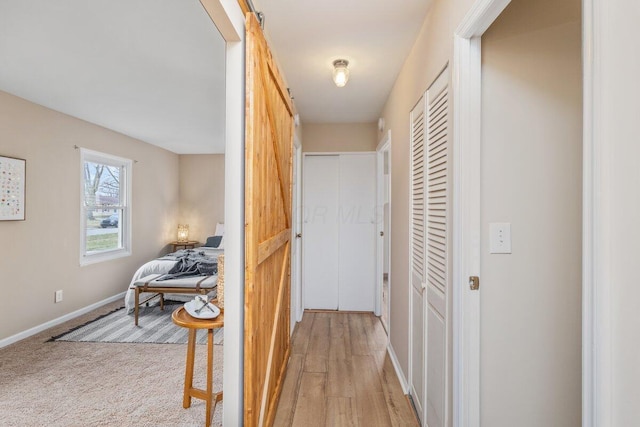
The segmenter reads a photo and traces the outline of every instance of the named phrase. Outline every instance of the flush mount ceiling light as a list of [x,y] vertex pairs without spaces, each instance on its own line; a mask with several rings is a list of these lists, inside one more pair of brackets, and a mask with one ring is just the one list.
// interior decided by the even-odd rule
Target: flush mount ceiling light
[[342,59],[338,59],[333,62],[334,69],[333,74],[333,79],[337,87],[344,87],[349,79],[349,71],[348,67],[349,61]]

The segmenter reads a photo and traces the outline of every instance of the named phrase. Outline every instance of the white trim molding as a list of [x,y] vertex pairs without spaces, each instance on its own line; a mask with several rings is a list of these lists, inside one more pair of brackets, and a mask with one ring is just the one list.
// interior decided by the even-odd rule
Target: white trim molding
[[599,38],[605,0],[583,0],[583,310],[582,314],[583,332],[582,376],[583,380],[582,411],[582,427],[605,427],[613,425],[612,408],[612,358],[611,354],[612,342],[611,298],[608,280],[610,276],[610,251],[608,240],[610,219],[608,193],[610,155],[608,147],[601,134],[602,100],[602,81]]
[[511,0],[477,0],[473,5],[461,22],[455,32],[456,36],[466,39],[470,39],[474,37],[481,37],[507,6],[510,4]]
[[477,0],[455,31],[454,40],[453,77],[454,105],[454,152],[453,243],[452,250],[453,262],[453,427],[480,427],[480,292],[470,290],[468,284],[469,276],[480,276],[480,193],[481,165],[480,161],[481,145],[481,36],[509,4],[511,0]]
[[125,296],[126,292],[122,292],[113,296],[67,314],[24,331],[1,340],[0,341],[0,349],[16,342],[27,338],[45,330],[53,327],[80,316],[109,303],[122,299]]
[[405,395],[409,393],[409,385],[407,380],[403,373],[393,347],[389,341],[387,348],[388,353],[395,370],[397,376],[402,388],[403,392]]
[[453,426],[479,426],[480,400],[479,367],[480,310],[479,291],[469,291],[468,276],[480,276],[480,260],[476,249],[479,245],[480,235],[480,216],[478,208],[480,204],[480,117],[477,113],[480,109],[480,88],[478,82],[473,81],[479,70],[472,72],[470,67],[480,67],[480,38],[466,39],[456,36],[454,43],[454,69],[453,73],[454,99],[454,142],[453,239],[452,243],[453,269]]

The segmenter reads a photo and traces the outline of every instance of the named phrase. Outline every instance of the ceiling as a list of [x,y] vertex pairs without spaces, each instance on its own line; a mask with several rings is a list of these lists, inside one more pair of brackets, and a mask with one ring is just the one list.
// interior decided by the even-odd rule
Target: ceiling
[[[0,0],[0,89],[33,102],[181,154],[224,153],[224,41],[198,0]],[[431,0],[254,0],[255,7],[266,15],[265,29],[275,55],[291,89],[297,109],[304,123],[376,122],[427,12]],[[351,77],[346,87],[338,88],[331,81],[332,62],[339,58],[348,60]]]
[[198,0],[0,0],[0,89],[33,102],[102,126],[181,154],[224,152],[224,41]]
[[[375,122],[379,118],[387,98],[425,18],[432,0],[253,0],[255,7],[265,15],[265,29],[271,46],[292,91],[294,101],[303,122],[314,123],[347,122]],[[335,59],[345,59],[349,60],[350,78],[345,88],[337,88],[332,80],[332,64]]]

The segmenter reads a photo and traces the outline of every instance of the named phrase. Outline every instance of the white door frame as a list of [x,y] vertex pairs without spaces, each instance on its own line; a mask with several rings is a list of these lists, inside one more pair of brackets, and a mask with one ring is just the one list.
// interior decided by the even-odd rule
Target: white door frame
[[201,3],[226,42],[225,59],[225,230],[225,280],[229,285],[225,288],[226,320],[224,331],[224,354],[225,366],[223,374],[223,387],[226,391],[223,418],[223,425],[241,425],[244,418],[244,371],[243,367],[244,353],[244,202],[245,144],[244,137],[245,113],[245,18],[237,1],[225,0],[201,0]]
[[[413,130],[414,112],[421,103],[423,110],[418,114],[425,115],[425,120],[424,125],[426,128],[426,89],[411,109],[410,114],[411,131],[410,132],[410,158],[409,163],[411,168],[410,191],[410,220],[408,224],[409,247],[408,268],[409,273],[408,314],[409,333],[408,354],[408,375],[407,382],[408,388],[407,393],[411,396],[414,408],[421,424],[426,423],[426,405],[423,404],[426,399],[426,380],[427,376],[426,367],[426,349],[427,343],[423,337],[422,350],[423,359],[418,366],[423,367],[422,378],[422,393],[423,401],[420,401],[414,382],[414,367],[417,366],[414,362],[414,330],[416,323],[414,323],[414,270],[412,256],[413,258],[413,224],[414,220],[413,211],[413,173],[414,139]],[[421,283],[422,295],[423,302],[426,302],[426,253],[423,260],[423,275]],[[426,337],[427,326],[426,319],[426,310],[422,308],[423,316],[420,336]],[[424,223],[426,224],[428,212],[426,208],[428,203],[426,193],[424,199]],[[423,161],[425,170],[423,175],[426,182],[427,171],[426,170],[428,161],[425,156]]]
[[[391,206],[391,130],[388,130],[379,143],[376,149],[377,157],[377,170],[376,174],[377,188],[377,209],[380,210],[377,215],[376,232],[376,252],[377,256],[376,271],[376,292],[375,315],[379,317],[382,313],[383,276],[384,258],[384,240],[389,241],[389,248],[391,245],[391,227],[387,230],[388,234],[385,239],[379,239],[380,232],[384,232],[384,193],[385,189],[384,174],[384,153],[387,152],[389,169],[389,183],[388,187],[389,195],[389,203]],[[386,320],[387,336],[390,336],[390,294],[387,301],[387,310],[388,316]],[[391,273],[391,266],[389,262],[389,272],[388,279],[390,285]],[[389,209],[389,224],[391,221],[391,209]]]
[[453,172],[454,176],[453,207],[453,240],[452,244],[453,266],[453,425],[457,427],[480,427],[480,292],[470,290],[468,283],[470,276],[480,276],[480,193],[481,103],[481,37],[511,1],[509,0],[477,0],[456,29],[454,36],[453,78],[454,98],[454,147]]
[[301,268],[302,270],[302,252],[301,238],[295,237],[302,232],[302,210],[301,206],[302,200],[302,149],[300,140],[294,134],[294,146],[293,171],[295,184],[293,198],[294,214],[292,218],[292,233],[291,240],[296,249],[295,256],[292,260],[292,270],[291,317],[292,321],[291,332],[295,326],[295,322],[300,322],[303,316],[302,281]]
[[613,374],[611,350],[612,346],[612,325],[610,279],[611,256],[607,236],[607,226],[610,222],[608,180],[610,172],[610,150],[601,133],[603,112],[602,94],[604,84],[600,66],[602,53],[598,40],[602,35],[602,21],[605,14],[606,0],[583,0],[583,188],[583,207],[582,308],[582,426],[587,427],[608,426],[613,425],[613,418],[611,397]]

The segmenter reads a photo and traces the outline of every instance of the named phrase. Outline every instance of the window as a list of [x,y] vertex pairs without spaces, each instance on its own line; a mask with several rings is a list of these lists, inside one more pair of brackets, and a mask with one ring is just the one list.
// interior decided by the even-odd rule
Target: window
[[81,148],[81,243],[80,264],[83,265],[107,260],[129,255],[131,244],[130,210],[131,178],[131,160],[121,158]]

